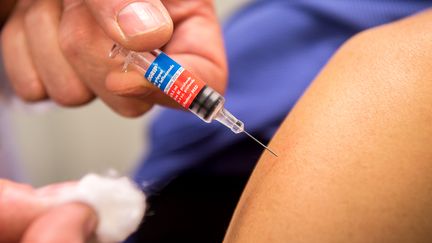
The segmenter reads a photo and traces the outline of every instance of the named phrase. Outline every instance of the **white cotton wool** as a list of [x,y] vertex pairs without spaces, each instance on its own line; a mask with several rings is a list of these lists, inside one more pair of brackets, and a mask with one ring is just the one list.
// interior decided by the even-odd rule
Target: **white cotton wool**
[[88,174],[80,180],[76,187],[72,190],[67,192],[67,195],[63,194],[60,200],[62,203],[76,201],[82,202],[92,207],[96,212],[98,216],[98,225],[96,231],[97,240],[102,243],[111,243],[124,241],[127,237],[137,229],[144,215],[146,206],[146,198],[142,191],[131,180],[126,177],[115,178],[111,177],[105,177],[95,174]]

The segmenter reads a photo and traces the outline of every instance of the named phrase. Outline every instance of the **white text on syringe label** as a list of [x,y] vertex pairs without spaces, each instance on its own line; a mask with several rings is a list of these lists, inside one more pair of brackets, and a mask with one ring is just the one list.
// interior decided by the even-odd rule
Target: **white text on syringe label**
[[156,86],[185,108],[189,108],[189,107],[195,98],[205,85],[205,83],[186,70],[173,60],[163,53],[160,53],[150,66],[145,74],[145,78],[147,79]]

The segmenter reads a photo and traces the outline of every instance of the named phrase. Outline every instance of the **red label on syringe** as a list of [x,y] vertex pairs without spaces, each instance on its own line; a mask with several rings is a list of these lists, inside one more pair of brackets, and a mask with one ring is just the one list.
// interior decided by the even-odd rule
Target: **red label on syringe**
[[188,108],[201,90],[205,85],[205,83],[183,68],[180,65],[163,53],[160,53],[150,66],[145,74],[145,78],[163,91],[183,107]]
[[195,98],[201,90],[205,85],[205,83],[198,79],[187,70],[183,70],[179,77],[175,80],[169,89],[167,93],[168,95],[185,108],[189,108],[189,107]]

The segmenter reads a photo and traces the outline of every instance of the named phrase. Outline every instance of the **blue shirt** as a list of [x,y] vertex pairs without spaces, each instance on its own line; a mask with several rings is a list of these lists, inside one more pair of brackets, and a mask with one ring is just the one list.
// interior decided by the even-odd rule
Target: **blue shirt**
[[[226,95],[226,108],[245,123],[246,130],[264,141],[268,141],[301,95],[320,70],[339,46],[350,37],[363,30],[399,19],[431,6],[432,1],[400,0],[263,0],[253,2],[241,10],[227,22],[224,28],[224,35],[229,65],[229,83]],[[188,171],[218,175],[234,175],[249,172],[256,162],[261,149],[258,145],[251,145],[248,136],[236,135],[220,124],[206,124],[192,114],[182,111],[165,109],[152,124],[150,137],[151,145],[149,154],[137,168],[135,179],[140,183],[147,182],[146,191],[155,190],[155,186],[160,186],[179,175]]]

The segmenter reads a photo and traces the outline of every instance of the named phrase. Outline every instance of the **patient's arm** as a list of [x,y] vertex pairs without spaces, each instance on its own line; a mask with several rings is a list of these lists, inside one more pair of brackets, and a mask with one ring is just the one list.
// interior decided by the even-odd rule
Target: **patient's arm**
[[283,124],[269,146],[279,153],[278,159],[267,153],[262,156],[242,196],[225,239],[226,243],[296,242],[432,242],[432,10],[420,15],[363,33],[355,37],[342,47],[320,74]]

